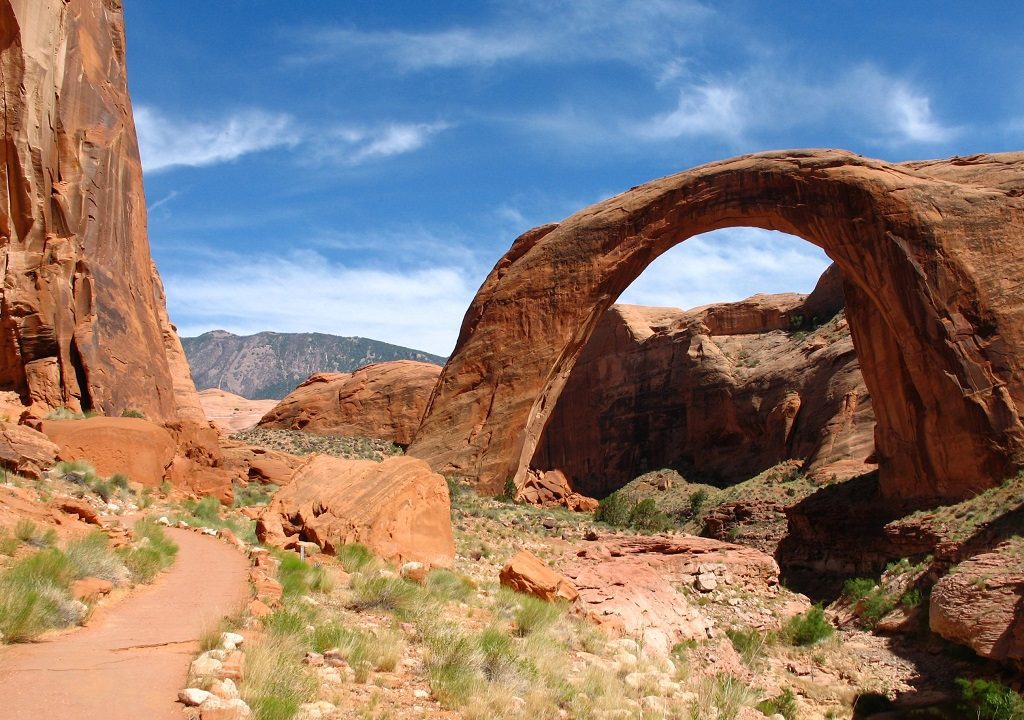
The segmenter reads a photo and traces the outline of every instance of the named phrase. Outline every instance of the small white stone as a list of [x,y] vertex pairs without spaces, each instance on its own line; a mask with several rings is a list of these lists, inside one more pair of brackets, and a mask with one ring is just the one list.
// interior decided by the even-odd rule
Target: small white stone
[[210,692],[221,699],[230,700],[239,698],[240,694],[233,680],[227,677],[226,679],[214,681],[210,686]]
[[201,529],[201,533],[208,536],[217,537],[217,530],[212,528],[205,527]]
[[717,588],[718,584],[716,577],[713,573],[702,573],[697,576],[694,583],[697,590],[704,593],[713,591]]
[[170,521],[166,516],[162,516],[158,518],[157,522],[159,525],[166,526],[170,526]]
[[421,699],[425,699],[430,697],[430,693],[428,691],[418,688],[414,690],[414,697]]
[[205,655],[199,657],[191,663],[190,672],[195,677],[211,677],[217,675],[222,668],[222,661]]
[[198,688],[188,688],[179,692],[178,698],[180,702],[189,707],[195,707],[200,705],[212,696],[212,693]]
[[241,634],[230,632],[225,632],[221,634],[220,641],[221,647],[226,650],[234,650],[240,647],[244,642],[245,638]]

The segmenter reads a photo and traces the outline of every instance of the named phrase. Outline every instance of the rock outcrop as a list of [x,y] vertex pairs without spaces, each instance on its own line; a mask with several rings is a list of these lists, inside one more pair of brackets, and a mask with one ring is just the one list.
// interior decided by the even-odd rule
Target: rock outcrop
[[68,461],[87,460],[103,478],[122,473],[130,480],[151,487],[159,486],[166,477],[175,458],[177,443],[166,429],[144,419],[95,417],[81,420],[56,420],[42,422],[42,432],[59,447],[59,459]]
[[343,544],[363,543],[377,556],[397,565],[417,561],[428,567],[450,567],[454,561],[454,543],[450,515],[450,500],[446,481],[422,461],[407,457],[392,457],[381,463],[365,460],[349,460],[324,456],[313,456],[296,470],[290,484],[276,493],[273,500],[257,521],[257,535],[262,542],[279,547],[292,547],[300,541],[314,542],[331,555]]
[[575,512],[591,512],[597,509],[599,503],[596,499],[577,492],[573,489],[565,473],[559,470],[552,470],[541,473],[533,471],[527,473],[523,487],[519,488],[515,495],[515,500],[543,507],[562,507]]
[[385,439],[405,446],[412,441],[441,370],[438,365],[408,360],[370,364],[351,373],[318,373],[311,376],[264,416],[258,426],[266,428],[300,430],[317,434],[367,437]]
[[[427,460],[436,470],[474,477],[483,490],[499,493],[510,476],[521,485],[547,423],[574,368],[605,312],[626,287],[662,252],[694,235],[730,226],[750,226],[792,233],[824,248],[842,273],[847,317],[876,420],[875,443],[882,497],[918,500],[964,497],[997,483],[1024,465],[1024,286],[1006,280],[1024,275],[1024,153],[984,155],[940,161],[888,163],[832,149],[762,153],[713,163],[647,183],[581,211],[561,223],[537,228],[522,235],[492,270],[465,316],[456,349],[442,373],[410,453]],[[779,412],[782,428],[795,408],[783,406]]]
[[530,595],[549,602],[564,601],[573,603],[580,595],[568,579],[551,569],[539,558],[527,550],[522,549],[500,570],[499,579],[501,585],[521,593]]
[[52,465],[56,460],[59,449],[46,435],[26,426],[0,422],[0,467],[34,479],[41,477],[43,471]]
[[[648,470],[669,467],[682,468],[688,478],[730,483],[748,479],[786,459],[802,459],[808,471],[843,460],[865,460],[873,452],[875,420],[842,309],[842,296],[831,270],[811,296],[789,295],[764,296],[685,312],[671,309],[615,305],[605,313],[570,376],[545,428],[531,465],[540,469],[556,468],[566,474],[574,490],[589,495],[603,497]],[[820,296],[833,294],[830,303]]]
[[998,546],[994,551],[977,555],[960,564],[936,583],[931,592],[928,618],[931,630],[947,639],[970,647],[980,656],[999,661],[1010,660],[1024,665],[1024,542],[1016,539]]
[[178,340],[166,318],[162,290],[149,253],[141,166],[125,71],[125,38],[121,4],[96,0],[0,0],[0,36],[6,148],[0,197],[0,389],[14,391],[41,417],[50,408],[95,409],[113,416],[132,408],[159,422],[182,420],[199,407],[186,366],[170,357]]

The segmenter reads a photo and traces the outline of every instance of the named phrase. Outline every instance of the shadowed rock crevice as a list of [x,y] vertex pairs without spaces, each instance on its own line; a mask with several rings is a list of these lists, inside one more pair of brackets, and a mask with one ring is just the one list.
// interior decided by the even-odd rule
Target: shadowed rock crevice
[[1017,153],[894,165],[836,150],[763,153],[714,163],[646,184],[579,212],[558,225],[528,232],[494,268],[467,312],[458,344],[440,379],[410,452],[441,470],[477,477],[481,488],[497,493],[509,477],[521,484],[543,430],[573,368],[607,308],[660,253],[694,235],[726,227],[745,226],[788,232],[820,246],[842,271],[850,329],[875,411],[880,491],[883,498],[960,498],[991,485],[1024,464],[1024,430],[1018,412],[1024,405],[1024,376],[1018,350],[1024,346],[1024,304],[1020,285],[1004,280],[1024,274],[1024,202],[1016,195],[1024,185],[1024,155]]

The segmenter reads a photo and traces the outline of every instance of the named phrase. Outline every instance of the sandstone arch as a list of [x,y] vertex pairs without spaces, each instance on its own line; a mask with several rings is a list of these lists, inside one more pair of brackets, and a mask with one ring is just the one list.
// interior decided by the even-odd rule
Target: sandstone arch
[[890,497],[921,499],[961,497],[988,486],[1024,465],[1024,367],[1024,152],[935,161],[888,163],[833,149],[763,153],[713,163],[648,183],[574,214],[562,222],[522,234],[490,273],[467,312],[456,348],[442,374],[410,452],[429,461],[436,469],[476,477],[482,490],[497,491],[510,476],[520,481],[559,393],[601,315],[653,259],[672,246],[696,234],[732,226],[750,226],[792,233],[821,247],[843,271],[850,326],[877,417],[876,446],[882,492]]

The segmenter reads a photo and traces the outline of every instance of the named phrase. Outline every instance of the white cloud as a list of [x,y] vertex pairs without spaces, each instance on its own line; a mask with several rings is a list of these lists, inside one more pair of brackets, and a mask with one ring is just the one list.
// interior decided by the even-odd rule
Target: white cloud
[[332,261],[320,254],[306,251],[285,256],[224,254],[217,261],[190,271],[162,271],[167,292],[169,313],[183,336],[191,336],[219,327],[243,335],[270,329],[281,332],[316,332],[367,337],[443,355],[451,353],[464,315],[482,277],[476,278],[457,265],[438,265],[405,271],[351,266]]
[[623,294],[617,302],[688,309],[708,304],[740,300],[758,293],[809,292],[830,261],[819,248],[801,239],[783,233],[742,227],[727,229],[696,236],[674,247],[654,261]]
[[436,122],[434,123],[392,123],[370,128],[349,126],[336,128],[323,136],[323,140],[318,142],[318,156],[350,164],[358,164],[368,161],[408,153],[421,149],[432,136],[450,127],[448,123]]
[[349,55],[390,63],[398,69],[408,71],[462,67],[490,67],[503,62],[567,62],[608,59],[643,65],[655,58],[671,57],[699,32],[699,25],[711,15],[710,9],[692,0],[589,0],[585,2],[566,0],[511,0],[501,5],[494,21],[472,27],[449,27],[430,32],[374,31],[346,28],[336,28],[303,33],[307,45],[288,60],[301,64],[327,62]]
[[254,109],[238,111],[216,120],[196,121],[168,117],[150,106],[138,106],[135,111],[135,119],[144,169],[149,173],[176,166],[201,167],[234,160],[245,155],[277,147],[295,145],[299,139],[293,118],[286,114],[276,114]]
[[869,64],[853,69],[846,78],[833,92],[837,95],[836,103],[859,116],[870,127],[883,134],[885,140],[891,144],[918,143],[941,143],[953,139],[959,132],[958,128],[944,124],[933,114],[930,97],[905,80],[892,76]]
[[639,127],[638,134],[645,138],[655,140],[697,136],[716,136],[734,140],[739,138],[745,129],[750,112],[744,105],[744,96],[738,88],[727,85],[708,84],[703,86],[689,87],[680,91],[679,100],[676,110],[656,116]]

